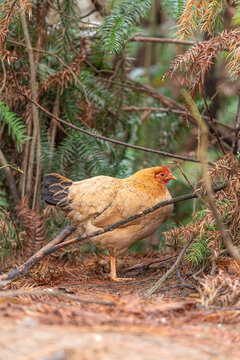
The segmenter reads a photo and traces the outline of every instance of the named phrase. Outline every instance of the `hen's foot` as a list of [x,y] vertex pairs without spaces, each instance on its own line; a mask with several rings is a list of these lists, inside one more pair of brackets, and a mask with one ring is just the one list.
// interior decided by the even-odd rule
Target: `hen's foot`
[[132,281],[136,279],[132,278],[126,278],[112,277],[111,275],[111,280],[113,280],[117,282]]
[[110,257],[110,268],[111,266],[110,277],[111,279],[117,282],[129,281],[136,280],[133,278],[121,278],[117,277],[116,272],[116,261],[115,257],[111,256]]

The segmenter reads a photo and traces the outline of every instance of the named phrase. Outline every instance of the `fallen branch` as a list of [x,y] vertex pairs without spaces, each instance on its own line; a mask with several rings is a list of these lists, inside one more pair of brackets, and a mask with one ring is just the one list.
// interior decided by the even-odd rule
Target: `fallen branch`
[[[23,276],[28,272],[44,257],[43,255],[47,250],[53,246],[58,244],[65,240],[70,234],[72,234],[75,229],[75,227],[71,226],[69,226],[65,228],[50,242],[36,253],[22,265],[21,265],[5,274],[1,275],[0,278],[0,289],[8,283],[17,279]],[[7,281],[6,283],[4,282]]]
[[[75,230],[75,228],[71,226],[66,228],[53,240],[47,245],[40,250],[35,254],[24,264],[7,273],[0,276],[0,289],[2,285],[1,282],[4,281],[9,280],[13,281],[24,275],[34,266],[38,263],[44,258],[48,255],[59,250],[60,249],[73,244],[79,242],[101,235],[107,232],[112,231],[117,228],[136,219],[147,215],[155,211],[160,208],[168,205],[195,198],[197,197],[197,193],[190,193],[192,194],[185,195],[158,203],[152,207],[142,211],[141,213],[135,214],[127,218],[109,225],[102,229],[100,229],[89,234],[85,234],[81,236],[63,242],[63,240]],[[218,187],[213,190],[215,192],[219,191],[225,188],[226,184]]]
[[177,268],[181,261],[187,249],[194,239],[194,237],[192,237],[184,246],[178,256],[175,262],[170,269],[166,272],[144,296],[144,298],[147,298],[152,295],[175,270]]

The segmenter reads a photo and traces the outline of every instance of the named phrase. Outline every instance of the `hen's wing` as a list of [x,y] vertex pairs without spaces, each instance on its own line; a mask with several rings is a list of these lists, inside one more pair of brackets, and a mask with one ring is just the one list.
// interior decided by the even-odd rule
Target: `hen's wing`
[[[70,202],[69,208],[70,212],[68,217],[79,223],[84,221],[91,220],[93,225],[97,226],[103,221],[102,227],[114,222],[120,220],[118,212],[114,205],[115,200],[117,196],[118,191],[122,184],[122,180],[106,176],[98,176],[93,178],[74,183],[69,189],[68,198]],[[106,223],[105,219],[109,219]]]
[[[156,204],[160,200],[154,196],[152,196],[142,183],[135,182],[131,182],[122,180],[122,186],[117,190],[116,195],[112,200],[110,204],[96,218],[92,220],[92,224],[98,227],[104,227],[118,221],[131,216],[144,210]],[[143,219],[136,219],[134,221],[134,225],[140,223]],[[129,226],[132,222],[122,226],[122,227]],[[165,195],[163,195],[163,200],[165,200]]]

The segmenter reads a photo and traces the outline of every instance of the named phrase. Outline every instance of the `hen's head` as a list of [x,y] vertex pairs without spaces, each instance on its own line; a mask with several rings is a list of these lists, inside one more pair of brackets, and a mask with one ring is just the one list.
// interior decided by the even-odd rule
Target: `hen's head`
[[133,177],[140,177],[144,178],[145,181],[156,181],[164,185],[167,185],[170,180],[177,180],[177,178],[176,177],[172,175],[171,171],[165,166],[164,165],[159,167],[154,167],[141,170],[133,175],[135,176]]
[[155,179],[159,182],[165,185],[167,185],[170,180],[177,180],[177,178],[176,177],[172,175],[171,171],[165,166],[162,166],[158,168],[154,168],[156,172],[155,173]]

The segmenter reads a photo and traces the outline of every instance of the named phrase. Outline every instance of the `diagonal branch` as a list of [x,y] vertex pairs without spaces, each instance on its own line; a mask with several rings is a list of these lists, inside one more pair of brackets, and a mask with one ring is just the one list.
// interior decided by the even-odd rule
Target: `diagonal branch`
[[153,37],[134,36],[128,40],[132,41],[130,42],[146,42],[163,43],[169,43],[185,45],[194,45],[198,43],[197,41],[180,40],[174,39],[165,38]]
[[[127,218],[109,225],[102,229],[100,229],[89,234],[86,234],[63,242],[64,239],[72,233],[75,229],[74,227],[70,226],[66,228],[53,240],[47,245],[40,250],[34,255],[24,264],[7,273],[0,276],[0,288],[1,286],[1,282],[6,281],[13,281],[26,274],[32,268],[44,258],[48,255],[60,249],[73,244],[79,242],[96,237],[105,233],[113,230],[125,224],[129,223],[138,218],[143,217],[153,212],[162,207],[177,203],[183,201],[198,197],[196,193],[190,193],[192,194],[185,195],[158,203],[152,207],[145,210],[137,214],[135,214]],[[213,189],[214,193],[225,188],[226,184]]]
[[43,254],[45,252],[52,247],[60,243],[65,240],[68,236],[72,234],[75,229],[73,226],[69,226],[65,228],[50,242],[36,253],[22,265],[21,265],[5,274],[1,275],[0,278],[0,288],[2,287],[1,285],[5,286],[3,285],[6,280],[8,284],[10,279],[10,282],[15,280],[22,276],[23,276],[28,272],[44,257]]

